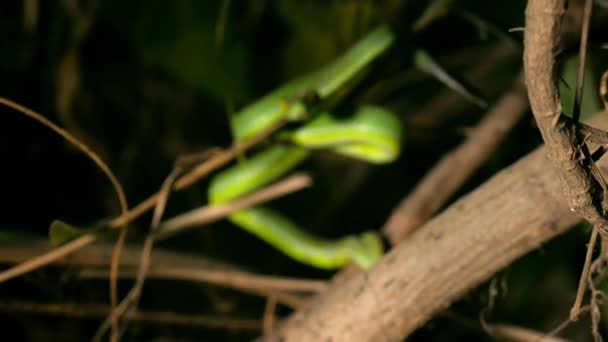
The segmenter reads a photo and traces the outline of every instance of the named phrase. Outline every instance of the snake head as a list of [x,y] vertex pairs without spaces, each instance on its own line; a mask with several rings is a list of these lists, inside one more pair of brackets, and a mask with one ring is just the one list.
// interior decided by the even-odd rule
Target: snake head
[[289,121],[304,121],[310,119],[316,111],[315,108],[320,104],[320,98],[317,92],[311,88],[301,93],[287,98],[281,101],[281,108],[284,114],[284,117]]

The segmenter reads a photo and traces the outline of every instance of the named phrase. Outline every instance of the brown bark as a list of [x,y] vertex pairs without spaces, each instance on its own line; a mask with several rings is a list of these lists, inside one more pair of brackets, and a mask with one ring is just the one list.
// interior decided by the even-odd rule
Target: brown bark
[[473,192],[459,200],[389,252],[373,269],[329,290],[318,298],[306,310],[297,312],[273,335],[268,337],[268,341],[317,341],[322,340],[345,341],[397,341],[408,335],[442,309],[519,257],[536,248],[544,242],[562,233],[581,220],[565,203],[556,168],[546,162],[547,149],[540,148],[498,174]]
[[[402,339],[440,310],[517,258],[564,231],[581,219],[572,212],[577,211],[592,223],[603,225],[602,192],[591,172],[592,163],[586,146],[578,136],[577,126],[561,114],[561,107],[556,85],[555,57],[559,49],[564,0],[529,0],[526,14],[524,69],[532,108],[547,147],[540,149],[494,177],[472,193],[461,199],[396,247],[373,269],[329,290],[307,309],[296,313],[268,340],[297,341],[374,341],[378,340],[397,341]],[[570,206],[564,206],[563,188]],[[554,164],[546,163],[546,155]]]

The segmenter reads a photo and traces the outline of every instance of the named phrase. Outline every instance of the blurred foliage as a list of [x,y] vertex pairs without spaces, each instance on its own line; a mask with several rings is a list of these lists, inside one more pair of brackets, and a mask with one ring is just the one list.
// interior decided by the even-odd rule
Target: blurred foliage
[[[559,86],[563,110],[565,114],[571,118],[574,104],[578,64],[579,56],[574,56],[565,61]],[[583,120],[602,110],[602,105],[598,95],[598,88],[597,83],[598,77],[593,64],[593,60],[588,64],[592,67],[586,69],[583,89],[583,97],[581,101],[581,119]]]
[[[315,187],[272,203],[321,236],[337,236],[380,227],[394,206],[404,197],[438,159],[462,140],[464,127],[474,125],[485,112],[459,96],[445,107],[438,106],[451,92],[438,81],[413,68],[413,46],[427,51],[448,71],[491,104],[507,88],[521,67],[521,33],[506,30],[523,26],[525,1],[442,1],[454,7],[418,33],[410,28],[431,1],[380,0],[292,1],[288,0],[212,1],[23,0],[0,4],[0,94],[36,110],[71,131],[98,151],[119,176],[132,206],[157,190],[177,156],[231,143],[228,121],[230,114],[291,78],[314,69],[332,60],[378,23],[390,23],[397,32],[398,42],[343,101],[344,109],[357,102],[374,102],[397,112],[403,120],[407,138],[403,155],[395,164],[375,167],[320,151],[302,167],[315,175]],[[2,107],[1,141],[3,192],[5,200],[0,238],[5,243],[47,238],[49,223],[59,219],[84,227],[118,213],[118,206],[107,180],[89,161],[44,128]],[[480,328],[479,315],[491,322],[511,323],[548,332],[568,315],[583,259],[587,230],[575,229],[522,259],[452,306],[449,315],[440,315],[411,336],[412,341],[494,340]],[[221,222],[161,243],[160,247],[214,257],[260,273],[304,277],[330,277],[328,273],[297,264],[227,222]],[[264,301],[239,292],[183,282],[149,280],[140,305],[145,309],[233,317],[262,318]],[[49,267],[0,285],[0,301],[17,300],[57,303],[107,303],[107,282],[80,279],[75,269]],[[24,341],[78,341],[90,339],[100,320],[1,312],[5,334]],[[461,196],[536,147],[541,139],[530,115],[517,126],[504,144],[453,199]],[[152,338],[242,341],[257,335],[243,332],[131,323],[124,340],[148,340]],[[171,196],[167,213],[168,217],[204,204],[207,181]],[[604,67],[605,53],[596,49],[583,108],[585,114],[598,108],[593,90]],[[133,223],[130,241],[138,242],[149,225],[149,215]],[[584,320],[572,326],[565,334],[578,341],[590,337]],[[571,61],[564,66],[564,95],[574,88]],[[131,284],[122,281],[120,290],[125,293]],[[476,23],[465,12],[481,19]]]

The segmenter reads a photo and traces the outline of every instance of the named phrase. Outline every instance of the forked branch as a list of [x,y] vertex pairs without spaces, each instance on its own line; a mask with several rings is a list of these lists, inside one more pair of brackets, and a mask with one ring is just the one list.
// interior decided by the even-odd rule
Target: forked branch
[[[556,57],[560,49],[561,24],[565,9],[565,0],[529,0],[526,12],[526,26],[524,38],[524,69],[531,108],[548,150],[548,157],[557,168],[570,208],[578,213],[591,223],[601,228],[608,226],[605,214],[607,207],[604,201],[605,195],[601,185],[592,173],[592,160],[582,134],[578,133],[577,124],[563,115],[557,86]],[[585,133],[593,136],[594,132],[590,130]]]

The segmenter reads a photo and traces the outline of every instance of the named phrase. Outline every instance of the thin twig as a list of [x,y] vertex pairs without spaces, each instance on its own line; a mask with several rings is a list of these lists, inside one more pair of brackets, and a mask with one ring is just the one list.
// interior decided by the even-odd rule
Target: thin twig
[[[135,283],[125,297],[118,306],[112,305],[113,309],[108,317],[100,326],[92,340],[97,341],[101,340],[110,326],[112,327],[111,336],[111,340],[119,340],[118,331],[119,321],[130,310],[136,308],[144,285],[146,274],[149,268],[151,258],[151,254],[159,224],[165,209],[173,185],[176,179],[182,170],[178,163],[163,183],[159,192],[160,194],[153,216],[149,232],[146,237],[142,249],[140,263],[137,273]],[[113,283],[117,283],[120,259],[120,255],[115,252],[112,259],[110,276]],[[122,249],[122,244],[114,248],[114,251]]]
[[585,70],[587,62],[587,49],[590,23],[592,14],[592,0],[586,0],[585,3],[582,22],[582,26],[579,51],[579,60],[576,83],[575,95],[573,109],[573,122],[578,123],[580,116],[583,92],[584,90],[584,86]]
[[602,145],[608,145],[608,132],[586,124],[582,123],[578,123],[578,127],[579,131],[586,141],[597,144]]
[[[152,252],[152,259],[148,277],[153,278],[193,281],[237,289],[247,289],[315,293],[320,293],[327,289],[329,283],[325,280],[315,280],[261,275],[241,270],[235,266],[221,261],[210,259],[205,257],[155,248]],[[108,278],[107,270],[113,245],[100,243],[78,251],[68,258],[60,258],[53,261],[52,264],[73,267],[96,268],[83,271],[83,275],[98,278]],[[38,243],[2,245],[0,249],[0,263],[13,263],[31,259],[35,254],[50,248],[49,242]],[[126,245],[121,263],[121,277],[135,277],[135,269],[140,265],[141,247]]]
[[599,230],[598,227],[594,226],[587,247],[583,269],[580,276],[579,281],[578,287],[575,300],[572,306],[570,313],[570,318],[573,322],[577,320],[581,312],[581,308],[584,295],[587,285],[588,278],[590,274],[590,267],[592,262],[593,252],[594,252]]
[[[127,235],[127,229],[121,229],[112,254],[109,273],[110,275],[109,279],[110,287],[110,305],[112,309],[111,312],[115,312],[118,308],[118,275],[120,262],[122,251]],[[119,334],[118,325],[119,321],[117,316],[111,315],[110,318],[111,331],[110,340],[112,342],[118,342],[119,338]]]
[[[440,313],[441,317],[445,317],[471,330],[480,330],[492,336],[511,341],[534,342],[562,342],[569,341],[556,336],[573,322],[569,318],[562,322],[554,329],[548,333],[532,330],[522,327],[509,324],[491,323],[487,323],[483,316],[476,320],[463,316],[449,310]],[[581,312],[589,312],[590,306],[581,307]]]
[[[266,298],[273,296],[277,302],[295,310],[301,309],[308,305],[309,299],[309,293],[320,293],[320,291],[302,291],[298,288],[315,288],[315,286],[324,285],[323,288],[327,287],[323,280],[312,280],[289,278],[283,278],[270,276],[258,275],[242,271],[234,270],[205,269],[189,268],[175,269],[173,266],[166,268],[154,268],[149,270],[146,278],[153,279],[158,279],[181,280],[197,282],[231,288],[241,292]],[[87,269],[80,272],[81,278],[100,279],[105,279],[107,276],[107,270]],[[122,270],[119,276],[125,278],[136,278],[138,273],[134,270]],[[246,279],[251,279],[257,282],[264,283],[270,285],[265,287],[258,284],[248,284]],[[243,277],[243,280],[233,277],[235,274],[239,277]],[[286,281],[293,283],[280,284]],[[319,281],[319,285],[314,283]]]
[[[546,334],[547,337],[555,336],[565,329],[573,322],[572,320],[568,318],[562,322],[555,328]],[[582,306],[579,311],[579,314],[590,311],[591,307],[590,305],[585,305],[587,306]],[[543,342],[545,341],[541,338],[536,340],[530,341],[533,342]]]
[[[599,280],[594,277],[594,274],[600,274],[605,269],[606,255],[601,253],[592,263],[587,281],[591,293],[590,306],[592,325],[591,330],[595,342],[599,342],[603,341],[600,330],[601,307],[605,306],[605,294],[597,288],[595,282]],[[602,231],[598,229],[600,236],[602,235]]]
[[[163,249],[155,248],[152,254],[154,265],[164,267],[174,266],[200,268],[207,269],[211,268],[218,269],[238,269],[237,267],[228,263],[212,259],[197,255]],[[78,267],[100,267],[109,268],[109,263],[113,248],[112,244],[101,242],[75,252],[72,255],[52,261],[51,265],[57,266]],[[42,252],[45,253],[54,250],[51,244],[45,240],[37,240],[39,241],[18,242],[4,243],[0,244],[0,264],[7,264],[20,263],[31,259]],[[141,252],[141,246],[130,245],[126,245],[123,254],[121,261],[121,268],[135,268],[139,267]]]
[[484,329],[491,335],[503,339],[516,342],[530,342],[534,341],[543,342],[569,342],[569,340],[554,336],[550,336],[541,332],[522,327],[509,324],[493,324],[481,323],[484,325]]
[[164,222],[160,226],[158,230],[158,239],[164,239],[193,226],[198,226],[210,223],[224,218],[230,214],[236,211],[263,203],[302,189],[312,185],[312,178],[305,174],[295,174],[287,178],[260,190],[252,194],[229,203],[202,207],[179,215]]
[[270,335],[274,330],[276,318],[275,314],[277,302],[275,296],[269,296],[266,301],[263,317],[262,326],[262,331],[264,335]]
[[[242,319],[230,317],[220,317],[209,315],[199,315],[190,313],[186,314],[180,314],[171,312],[151,311],[134,311],[131,320],[149,323],[175,325],[187,327],[193,327],[217,329],[222,329],[234,331],[246,331],[259,332],[262,322],[257,319]],[[63,303],[59,304],[26,302],[20,301],[12,301],[10,302],[0,302],[0,311],[7,312],[46,315],[61,316],[73,318],[95,318],[107,316],[112,309],[107,305],[87,304],[69,304]]]
[[265,291],[251,290],[245,289],[247,290],[241,290],[242,292],[250,294],[259,296],[267,299],[271,297],[275,300],[277,304],[283,305],[293,310],[299,310],[304,308],[310,304],[311,295],[305,294],[299,294],[294,292],[284,291]]
[[600,81],[599,94],[603,104],[605,110],[608,110],[608,70],[603,73]]
[[[170,266],[156,267],[152,265],[147,273],[149,278],[193,281],[217,285],[242,290],[271,291],[305,292],[320,293],[328,288],[328,282],[321,280],[309,280],[285,277],[260,275],[243,271],[235,270],[209,269],[190,267]],[[88,278],[106,278],[108,273],[104,270],[92,269],[85,269],[80,274],[81,277]],[[125,278],[136,278],[137,274],[136,270],[129,270],[125,269],[120,271],[119,276]]]
[[10,268],[0,273],[0,283],[32,271],[49,264],[70,254],[96,241],[97,237],[96,235],[85,235],[56,248],[51,250],[44,254],[30,258],[17,265]]

